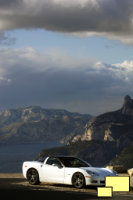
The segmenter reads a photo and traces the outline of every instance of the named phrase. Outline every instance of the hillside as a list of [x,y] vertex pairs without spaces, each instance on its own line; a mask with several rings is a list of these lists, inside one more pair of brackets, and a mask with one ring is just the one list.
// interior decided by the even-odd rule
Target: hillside
[[39,157],[45,155],[59,154],[72,155],[80,157],[86,160],[95,166],[102,166],[108,164],[109,162],[115,164],[124,164],[128,168],[132,167],[133,149],[132,147],[133,143],[133,100],[128,96],[124,97],[124,102],[122,108],[116,111],[106,113],[93,118],[89,115],[83,115],[76,113],[72,113],[65,110],[48,109],[44,109],[39,107],[31,107],[15,109],[4,111],[0,113],[0,144],[9,144],[32,143],[39,143],[49,141],[63,142],[68,145],[62,147],[54,148],[42,151],[38,156]]
[[59,154],[72,155],[80,157],[86,160],[95,166],[101,166],[109,164],[121,164],[128,168],[133,167],[133,110],[133,100],[128,96],[124,97],[124,102],[122,108],[116,111],[106,113],[99,116],[91,119],[87,124],[84,132],[71,137],[71,138],[66,137],[64,139],[69,145],[62,147],[42,151],[39,156],[50,154]]
[[118,143],[118,146],[120,143],[121,148],[125,147],[132,144],[133,142],[133,100],[128,96],[127,95],[124,99],[124,103],[121,109],[120,109],[116,111],[110,112],[103,114],[91,119],[87,124],[85,130],[83,134],[79,134],[73,137],[70,142],[75,142],[79,140],[84,141],[98,140],[105,141],[113,141]]
[[109,162],[109,165],[123,165],[125,168],[130,169],[128,168],[133,168],[133,145],[130,146],[125,148],[124,148],[120,154],[119,155],[115,155],[117,156]]
[[0,144],[11,144],[30,143],[40,142],[53,141],[58,141],[58,142],[64,138],[73,135],[73,136],[83,132],[85,125],[87,122],[91,117],[90,115],[82,115],[78,113],[72,113],[65,110],[57,109],[44,109],[40,107],[36,106],[32,106],[30,107],[8,110],[1,112],[0,113]]
[[92,140],[94,141],[79,141],[65,146],[48,149],[46,151],[46,149],[41,152],[40,153],[36,158],[36,159],[40,157],[46,156],[63,155],[69,155],[78,157],[87,161],[94,166],[103,166],[107,164],[111,159],[113,159],[116,154],[120,152],[115,142],[108,142],[98,141]]
[[133,168],[133,145],[126,147],[123,150],[120,145],[113,141],[105,141],[97,140],[93,140],[91,141],[78,141],[65,146],[52,148],[48,149],[42,150],[35,159],[37,159],[44,156],[65,155],[69,155],[78,157],[87,161],[93,166],[97,166],[102,167],[100,166],[115,165],[123,165],[126,169]]

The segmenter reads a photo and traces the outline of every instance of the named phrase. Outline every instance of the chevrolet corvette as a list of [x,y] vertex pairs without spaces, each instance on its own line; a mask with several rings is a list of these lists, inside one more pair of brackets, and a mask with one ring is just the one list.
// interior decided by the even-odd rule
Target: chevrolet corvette
[[52,157],[40,158],[39,160],[35,161],[28,161],[24,162],[22,168],[23,176],[27,179],[30,184],[35,185],[40,183],[41,182],[50,183],[65,184],[72,185],[77,188],[82,188],[89,185],[94,185],[96,186],[105,185],[105,177],[108,176],[117,176],[117,174],[115,171],[105,168],[101,168],[93,167],[89,164],[87,162],[75,157],[69,156],[54,156],[56,157]]

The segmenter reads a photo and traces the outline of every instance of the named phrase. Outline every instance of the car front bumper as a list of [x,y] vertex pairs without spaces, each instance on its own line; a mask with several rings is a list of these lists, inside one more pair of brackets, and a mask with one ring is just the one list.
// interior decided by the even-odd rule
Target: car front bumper
[[86,178],[86,185],[92,185],[96,186],[101,185],[105,185],[105,177],[93,177],[89,178]]

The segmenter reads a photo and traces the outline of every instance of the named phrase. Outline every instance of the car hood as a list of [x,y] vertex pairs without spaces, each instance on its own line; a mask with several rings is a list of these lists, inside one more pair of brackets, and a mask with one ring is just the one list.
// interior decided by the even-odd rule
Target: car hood
[[83,167],[81,168],[85,170],[89,172],[88,173],[90,172],[95,175],[96,173],[96,175],[105,176],[112,176],[116,175],[116,173],[109,169],[105,168],[90,167],[89,167]]

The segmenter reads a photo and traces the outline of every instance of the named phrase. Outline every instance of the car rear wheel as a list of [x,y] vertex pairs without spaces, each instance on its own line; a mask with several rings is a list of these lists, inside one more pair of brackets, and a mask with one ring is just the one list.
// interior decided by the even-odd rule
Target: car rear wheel
[[79,172],[77,172],[73,175],[72,180],[72,184],[75,188],[79,188],[79,189],[84,187],[85,185],[85,179],[83,174]]
[[37,170],[32,168],[33,169],[29,169],[27,173],[27,179],[31,185],[35,185],[39,184],[39,176]]

